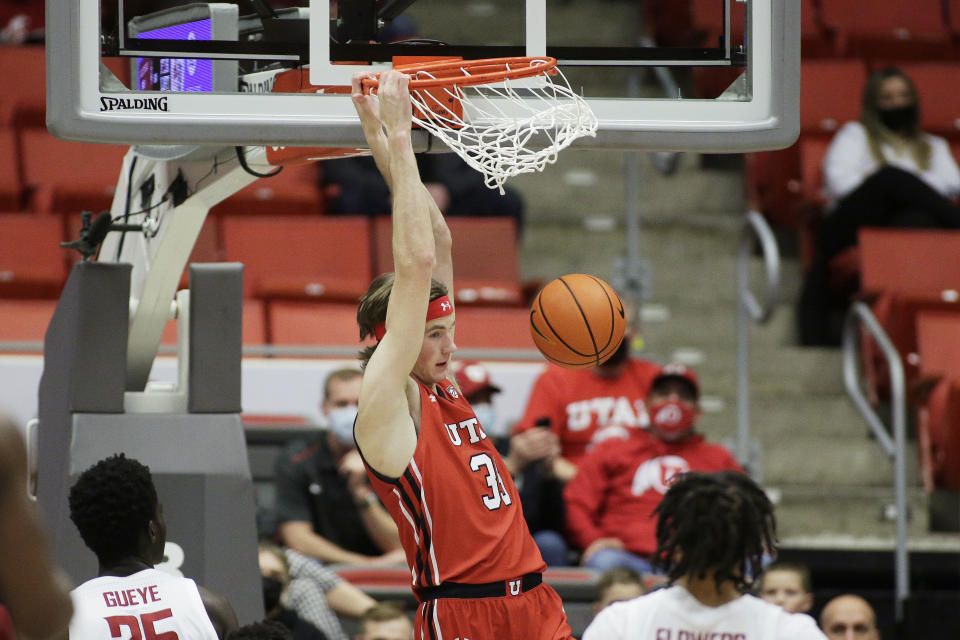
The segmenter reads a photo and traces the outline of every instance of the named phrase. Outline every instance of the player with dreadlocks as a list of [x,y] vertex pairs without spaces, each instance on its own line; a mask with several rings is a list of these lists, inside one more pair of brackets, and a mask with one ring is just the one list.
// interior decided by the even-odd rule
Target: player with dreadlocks
[[176,637],[180,640],[221,640],[237,626],[236,614],[226,599],[198,585],[191,579],[172,575],[152,568],[163,559],[166,536],[166,523],[148,467],[122,453],[102,460],[81,474],[69,493],[70,516],[86,545],[96,554],[99,565],[99,575],[71,591],[74,609],[69,631],[71,640],[129,637],[137,638]]
[[773,509],[764,492],[746,474],[725,470],[718,473],[686,473],[675,480],[657,508],[657,548],[653,561],[666,572],[670,583],[668,587],[632,600],[613,604],[602,611],[584,633],[583,640],[692,640],[700,638],[715,640],[826,640],[811,617],[801,614],[792,614],[745,592],[761,569],[763,553],[772,552],[776,539]]

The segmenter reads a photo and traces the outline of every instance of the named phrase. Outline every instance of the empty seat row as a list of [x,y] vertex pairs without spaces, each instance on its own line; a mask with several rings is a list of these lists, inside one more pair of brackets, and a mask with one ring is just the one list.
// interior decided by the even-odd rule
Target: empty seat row
[[[300,299],[356,302],[375,275],[392,270],[391,223],[387,216],[372,221],[362,216],[327,217],[307,215],[264,215],[256,216],[208,217],[193,250],[190,262],[238,261],[245,264],[244,289],[245,297]],[[0,215],[0,292],[6,297],[56,297],[65,279],[68,267],[78,256],[59,247],[59,242],[79,236],[80,216],[72,215],[65,222],[60,216],[14,213]],[[473,305],[519,306],[524,302],[520,278],[516,228],[513,218],[450,218],[448,222],[457,241],[454,245],[454,267],[459,286],[456,301]]]
[[[245,299],[243,305],[242,340],[246,347],[269,345],[318,347],[360,347],[371,342],[360,340],[356,317],[357,303],[340,303]],[[534,347],[529,328],[529,311],[524,308],[459,307],[455,341],[460,349],[497,349],[530,350]],[[56,300],[1,298],[0,303],[0,351],[4,343],[28,343],[40,345],[57,304]],[[169,321],[160,344],[169,347],[177,343],[177,329],[175,321]]]
[[[897,0],[878,0],[869,4],[869,11],[861,0],[801,0],[801,47],[804,57],[895,57],[903,59],[951,59],[956,55],[955,35],[960,34],[960,0],[918,0],[908,3]],[[665,46],[719,46],[724,24],[724,3],[720,0],[652,0],[643,3],[644,23],[657,42]],[[745,5],[730,1],[730,27],[733,44],[743,43]]]
[[[6,210],[26,209],[35,212],[78,212],[82,210],[100,211],[110,209],[121,172],[124,156],[130,150],[128,146],[71,142],[57,139],[43,128],[35,127],[16,129],[0,127],[0,207]],[[316,164],[284,167],[276,176],[257,180],[212,209],[214,214],[261,214],[277,212],[292,214],[323,214],[323,195],[319,185]]]

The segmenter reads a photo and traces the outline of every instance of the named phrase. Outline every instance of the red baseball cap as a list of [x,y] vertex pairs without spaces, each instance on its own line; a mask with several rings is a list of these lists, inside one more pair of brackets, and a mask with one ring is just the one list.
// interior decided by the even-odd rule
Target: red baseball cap
[[655,377],[651,385],[651,388],[655,387],[660,380],[672,378],[680,378],[685,380],[691,384],[698,395],[700,388],[697,374],[691,369],[682,364],[674,363],[664,365]]
[[459,361],[455,360],[453,366],[457,382],[460,387],[462,393],[465,397],[469,397],[483,390],[489,390],[492,392],[501,392],[500,388],[491,382],[489,373],[486,367],[476,360],[471,360]]

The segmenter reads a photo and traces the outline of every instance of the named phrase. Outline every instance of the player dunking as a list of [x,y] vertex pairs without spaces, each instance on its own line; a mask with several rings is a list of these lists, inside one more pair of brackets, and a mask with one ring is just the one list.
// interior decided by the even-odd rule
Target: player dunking
[[572,637],[558,595],[541,580],[545,564],[526,526],[514,483],[486,433],[448,371],[455,349],[450,230],[419,177],[411,140],[411,107],[407,75],[389,70],[380,76],[378,99],[361,91],[361,74],[353,78],[353,100],[376,163],[392,192],[394,273],[377,277],[361,300],[357,315],[361,336],[375,335],[378,344],[360,355],[366,362],[354,435],[376,492],[397,523],[412,576],[412,587],[420,601],[415,620],[416,639],[525,640],[558,640]]

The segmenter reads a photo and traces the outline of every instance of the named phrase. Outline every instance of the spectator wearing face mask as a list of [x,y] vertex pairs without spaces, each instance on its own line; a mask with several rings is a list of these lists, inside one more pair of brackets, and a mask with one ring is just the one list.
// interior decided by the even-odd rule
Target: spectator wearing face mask
[[404,562],[396,525],[371,488],[353,437],[353,425],[357,412],[361,378],[360,370],[347,368],[333,371],[326,379],[321,410],[325,425],[311,440],[293,443],[279,459],[275,470],[276,496],[276,514],[280,539],[289,548],[326,563],[367,564],[391,564]]
[[657,547],[655,510],[675,476],[691,471],[712,472],[726,470],[742,471],[735,459],[724,447],[706,442],[694,427],[700,412],[698,405],[699,385],[695,372],[683,365],[667,365],[654,377],[647,403],[651,423],[648,431],[635,431],[627,441],[613,440],[599,444],[581,460],[577,474],[564,489],[568,535],[573,544],[583,550],[581,564],[601,571],[624,566],[640,573],[653,573],[649,559]]
[[511,444],[525,445],[518,466],[523,467],[527,463],[548,458],[546,444],[541,432],[550,430],[559,441],[560,455],[548,457],[555,477],[564,484],[576,474],[577,466],[592,447],[609,438],[626,439],[634,432],[646,428],[649,421],[645,404],[652,380],[659,370],[657,364],[631,355],[630,346],[634,337],[628,317],[628,329],[617,351],[600,366],[587,369],[572,370],[549,364],[534,384],[524,415],[514,428],[515,437],[524,434],[533,442],[519,441]]
[[805,345],[839,344],[841,322],[850,297],[857,289],[856,278],[839,277],[851,268],[843,266],[856,260],[855,252],[847,251],[856,245],[860,227],[960,228],[960,210],[953,202],[960,194],[960,171],[945,139],[921,130],[920,97],[912,80],[900,69],[888,66],[873,73],[864,88],[860,119],[842,126],[832,140],[823,161],[824,195],[827,199],[824,219],[820,221],[817,256],[806,275],[798,307],[800,341]]

